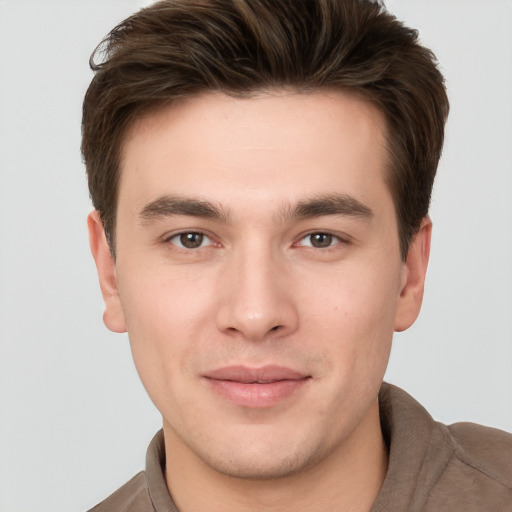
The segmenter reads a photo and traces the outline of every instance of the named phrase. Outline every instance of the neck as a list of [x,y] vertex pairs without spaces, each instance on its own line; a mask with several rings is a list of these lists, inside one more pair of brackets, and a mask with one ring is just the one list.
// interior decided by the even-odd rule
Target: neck
[[289,476],[268,480],[248,480],[225,475],[207,465],[185,446],[168,426],[164,425],[166,453],[166,481],[174,501],[180,512],[251,512],[263,510],[271,512],[311,512],[320,510],[362,512],[369,512],[377,497],[387,472],[388,452],[381,432],[378,405],[376,400],[365,416],[350,435],[326,457],[310,467]]

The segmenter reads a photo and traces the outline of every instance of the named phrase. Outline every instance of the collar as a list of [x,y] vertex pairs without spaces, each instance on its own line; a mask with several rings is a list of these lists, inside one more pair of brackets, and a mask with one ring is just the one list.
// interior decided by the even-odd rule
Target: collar
[[[381,426],[389,451],[389,465],[383,485],[371,512],[413,512],[421,510],[428,497],[430,491],[440,476],[453,453],[454,449],[450,434],[446,427],[434,421],[425,409],[407,393],[399,388],[383,382],[379,395],[379,402]],[[161,430],[154,437],[148,448],[146,459],[146,481],[148,490],[155,512],[179,512],[172,500],[165,481],[165,451],[163,431]]]

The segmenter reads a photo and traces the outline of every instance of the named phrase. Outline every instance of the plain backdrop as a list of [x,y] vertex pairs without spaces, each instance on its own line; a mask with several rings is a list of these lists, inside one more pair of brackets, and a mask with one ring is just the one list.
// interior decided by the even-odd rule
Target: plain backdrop
[[[92,49],[114,25],[144,3],[126,0],[0,0],[0,512],[63,512],[90,508],[143,467],[146,445],[160,425],[159,416],[142,389],[132,363],[126,336],[109,333],[102,324],[102,301],[87,240],[85,217],[91,207],[79,151],[81,100],[92,75],[87,62]],[[433,246],[423,311],[416,325],[396,338],[386,379],[405,388],[443,422],[469,420],[512,431],[512,1],[503,0],[387,0],[388,8],[420,31],[422,41],[436,52],[446,76],[452,110],[432,206],[434,225]]]

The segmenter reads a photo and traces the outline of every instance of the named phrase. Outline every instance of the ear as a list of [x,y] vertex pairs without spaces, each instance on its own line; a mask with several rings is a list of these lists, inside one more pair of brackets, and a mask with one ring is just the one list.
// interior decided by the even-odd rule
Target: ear
[[421,308],[423,296],[425,279],[429,258],[432,227],[432,223],[429,217],[425,217],[422,222],[418,232],[410,243],[407,259],[402,268],[402,285],[397,307],[395,319],[395,331],[399,332],[405,330],[411,326],[418,316]]
[[109,330],[119,333],[126,332],[126,325],[117,285],[115,263],[106,239],[103,225],[98,212],[95,210],[89,214],[87,219],[89,235],[89,241],[92,254],[96,264],[101,290],[105,304],[105,311],[103,317],[103,321]]

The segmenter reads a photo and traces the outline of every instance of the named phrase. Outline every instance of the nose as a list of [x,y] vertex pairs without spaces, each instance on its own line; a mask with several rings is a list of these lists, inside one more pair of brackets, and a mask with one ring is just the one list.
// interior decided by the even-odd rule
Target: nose
[[298,327],[299,317],[293,295],[293,287],[290,282],[290,270],[284,262],[269,249],[240,251],[230,258],[223,270],[222,282],[219,287],[222,293],[217,314],[217,327],[221,332],[250,341],[258,341],[282,337],[293,333]]

